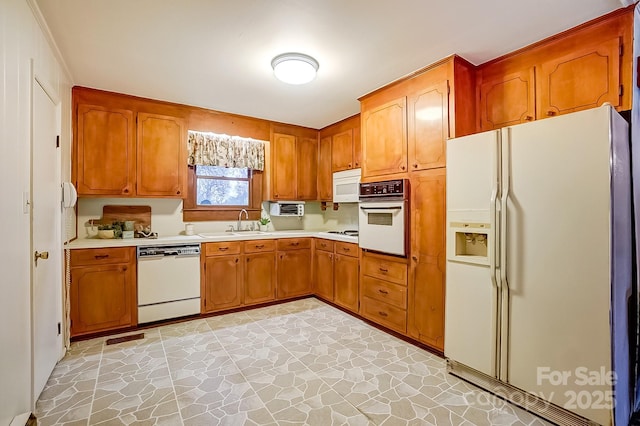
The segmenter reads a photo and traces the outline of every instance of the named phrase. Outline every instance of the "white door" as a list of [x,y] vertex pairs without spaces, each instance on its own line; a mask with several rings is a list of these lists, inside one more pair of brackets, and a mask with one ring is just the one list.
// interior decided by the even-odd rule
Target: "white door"
[[[57,107],[35,79],[33,83],[32,162],[32,252],[34,256],[32,266],[32,308],[33,372],[33,403],[37,400],[61,354],[62,340],[61,326],[62,322],[62,297],[61,220],[60,149],[55,146],[58,133],[57,116]],[[48,259],[35,259],[35,251],[48,254]]]
[[[494,233],[495,226],[492,219],[492,200],[497,197],[498,170],[499,132],[493,131],[449,140],[447,146],[447,265],[446,269],[447,283],[445,310],[445,356],[493,377],[497,377],[497,359],[498,293],[494,276],[496,267],[493,263]],[[479,239],[472,244],[482,251],[486,250],[486,256],[474,256],[460,250],[458,246],[466,243],[465,236],[473,234],[473,229],[466,229],[466,225],[484,226],[489,238],[483,242]]]
[[[511,166],[505,169],[510,183],[508,200],[506,257],[510,310],[508,380],[512,385],[544,397],[559,405],[602,424],[610,424],[610,412],[606,398],[611,388],[602,372],[611,372],[610,309],[610,175],[609,108],[599,108],[512,127],[508,144],[503,140],[503,157]],[[586,374],[602,378],[585,383]],[[598,402],[599,395],[605,396],[603,402]]]

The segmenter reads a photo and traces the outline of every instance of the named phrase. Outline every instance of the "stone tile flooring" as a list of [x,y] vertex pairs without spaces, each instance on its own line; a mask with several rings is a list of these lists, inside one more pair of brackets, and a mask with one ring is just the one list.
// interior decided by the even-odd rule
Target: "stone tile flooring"
[[446,373],[444,360],[376,329],[355,318],[317,300],[311,298],[279,305],[144,330],[145,339],[106,346],[103,338],[74,343],[71,350],[56,367],[37,404],[36,413],[40,425],[118,425],[122,424],[167,425],[334,425],[547,425],[542,420]]

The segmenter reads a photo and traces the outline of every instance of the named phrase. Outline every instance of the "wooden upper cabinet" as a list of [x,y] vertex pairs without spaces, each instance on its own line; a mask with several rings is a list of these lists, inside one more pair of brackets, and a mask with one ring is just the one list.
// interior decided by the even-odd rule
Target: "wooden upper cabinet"
[[320,138],[318,150],[318,167],[317,172],[318,182],[317,186],[318,194],[318,201],[332,201],[333,196],[332,191],[333,191],[332,184],[332,139],[329,135],[329,137]]
[[317,156],[318,154],[317,139],[301,137],[297,138],[296,149],[297,175],[296,184],[296,200],[317,200]]
[[186,146],[186,132],[184,120],[175,117],[138,112],[137,127],[137,195],[144,196],[181,198],[186,195],[187,161]]
[[363,177],[376,176],[407,172],[407,131],[406,98],[404,96],[370,109],[363,107],[362,113]]
[[362,168],[362,150],[361,135],[360,120],[358,120],[357,127],[354,127],[353,132],[353,156],[354,168]]
[[102,106],[79,104],[77,110],[77,132],[76,159],[75,163],[78,195],[104,195],[129,196],[135,195],[136,161],[135,120],[132,111],[124,109],[110,108]]
[[449,112],[448,97],[449,93],[448,82],[446,80],[409,95],[407,100],[408,114],[408,143],[409,169],[412,171],[446,166],[446,141],[449,136]]
[[620,73],[620,39],[616,37],[594,46],[583,46],[564,56],[543,62],[540,67],[538,82],[538,118],[544,118],[569,113],[599,106],[608,101],[614,108],[620,106],[621,102]]
[[292,200],[296,199],[296,186],[297,178],[296,171],[297,167],[296,144],[296,138],[294,135],[274,133],[273,137],[272,156],[272,184],[273,182],[272,192],[273,198],[277,200]]
[[335,172],[356,168],[354,158],[353,129],[349,129],[332,136],[332,171]]
[[477,72],[476,88],[480,96],[478,103],[479,131],[489,130],[528,121],[556,116],[596,107],[608,102],[619,111],[630,109],[633,86],[633,8],[623,8],[517,51],[479,66]]
[[505,76],[500,75],[484,80],[480,86],[480,105],[479,109],[481,126],[481,131],[486,131],[534,120],[535,116],[535,83],[534,66]]

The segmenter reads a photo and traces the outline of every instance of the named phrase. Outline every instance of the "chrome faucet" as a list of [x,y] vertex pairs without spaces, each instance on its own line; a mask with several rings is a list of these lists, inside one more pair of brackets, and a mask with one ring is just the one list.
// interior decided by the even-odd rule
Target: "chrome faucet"
[[244,211],[245,217],[247,220],[249,219],[247,210],[246,209],[242,209],[239,214],[237,225],[237,231],[241,231],[242,229],[242,214]]

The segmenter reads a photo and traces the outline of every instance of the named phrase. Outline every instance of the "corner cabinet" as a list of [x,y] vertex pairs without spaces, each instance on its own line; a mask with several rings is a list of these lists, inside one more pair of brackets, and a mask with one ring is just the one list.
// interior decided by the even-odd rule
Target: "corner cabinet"
[[156,109],[180,114],[177,109],[138,100],[129,96],[76,87],[73,91],[73,101],[75,112],[73,116],[74,138],[72,172],[80,196],[184,198],[186,194],[187,176],[187,138],[186,119],[177,115],[156,113]]
[[466,135],[475,132],[475,67],[458,56],[453,56],[419,71],[408,77],[361,98],[361,116],[363,163],[362,171],[363,180],[389,179],[405,176],[409,172],[444,167],[446,162],[446,140],[451,137]]
[[71,277],[70,300],[71,337],[132,327],[137,325],[137,289],[136,256],[135,247],[122,247],[118,248],[79,249],[71,251],[70,272]]

